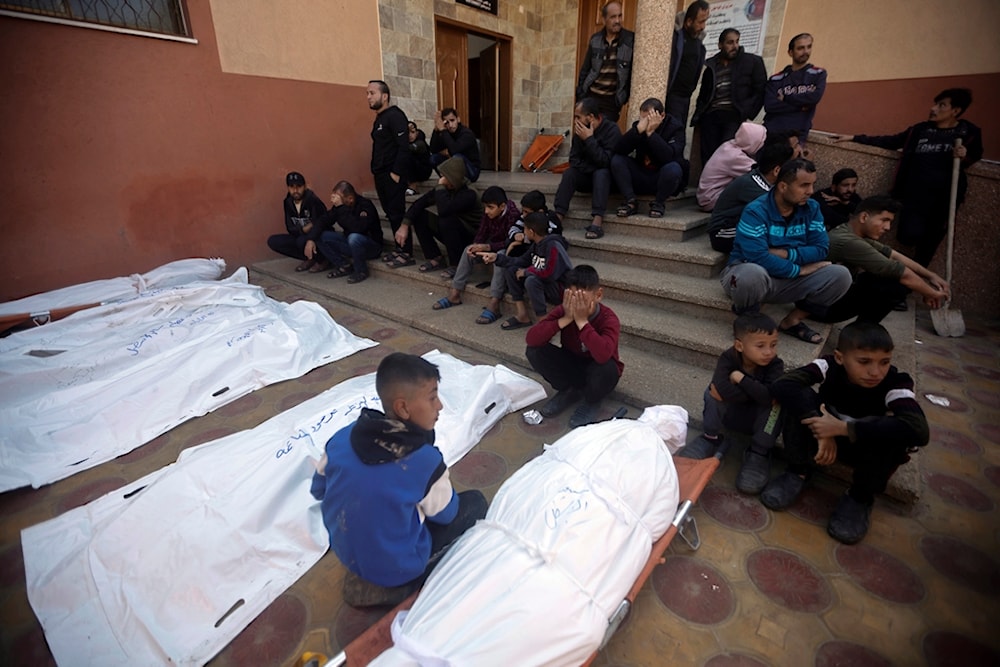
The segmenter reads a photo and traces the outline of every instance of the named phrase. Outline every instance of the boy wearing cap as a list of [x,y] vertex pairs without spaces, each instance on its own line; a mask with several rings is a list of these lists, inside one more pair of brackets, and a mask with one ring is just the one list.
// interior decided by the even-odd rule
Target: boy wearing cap
[[321,199],[307,188],[304,176],[300,172],[293,171],[286,174],[286,183],[288,191],[283,203],[286,233],[271,235],[266,242],[271,250],[286,256],[302,260],[295,270],[299,272],[313,269],[317,272],[327,269],[325,260],[315,252],[315,248],[307,255],[306,248],[313,226],[327,210]]

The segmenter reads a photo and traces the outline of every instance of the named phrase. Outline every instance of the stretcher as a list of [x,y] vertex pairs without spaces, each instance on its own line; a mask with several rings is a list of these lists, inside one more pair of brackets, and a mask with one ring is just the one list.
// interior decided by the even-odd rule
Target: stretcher
[[569,134],[568,130],[561,134],[544,134],[545,131],[543,127],[536,136],[526,152],[520,163],[522,170],[530,172],[539,172],[545,163],[559,148]]
[[103,305],[100,301],[80,305],[49,309],[35,312],[25,312],[0,316],[0,333],[17,327],[34,326],[41,326],[61,319],[82,310]]
[[[654,543],[648,560],[632,587],[608,622],[608,626],[598,651],[606,645],[628,615],[638,594],[655,568],[666,561],[665,553],[675,536],[679,535],[693,551],[700,547],[700,538],[692,509],[713,475],[721,464],[726,449],[721,448],[715,456],[702,460],[696,460],[674,456],[673,460],[678,475],[680,494],[680,504],[668,530]],[[416,592],[366,630],[339,653],[330,659],[319,653],[304,653],[299,662],[300,667],[362,667],[368,664],[392,645],[390,630],[392,622],[397,613],[411,608],[419,592]],[[597,656],[596,651],[583,665],[590,665]]]

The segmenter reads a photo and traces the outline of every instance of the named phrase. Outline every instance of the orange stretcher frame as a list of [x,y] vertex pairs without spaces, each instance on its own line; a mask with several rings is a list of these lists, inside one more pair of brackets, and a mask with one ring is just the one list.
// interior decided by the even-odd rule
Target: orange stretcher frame
[[544,134],[545,130],[542,128],[533,140],[520,163],[522,170],[529,172],[539,172],[545,163],[559,148],[569,133],[568,129],[564,134]]
[[32,324],[36,326],[40,326],[64,318],[78,311],[102,305],[100,302],[51,309],[43,311],[0,316],[0,333],[15,327]]
[[[654,543],[647,563],[609,622],[608,628],[598,650],[584,663],[584,667],[591,664],[627,616],[637,596],[654,569],[665,561],[665,551],[678,533],[693,550],[699,549],[700,541],[696,523],[691,510],[719,466],[724,452],[719,452],[713,457],[701,460],[673,457],[678,476],[680,503],[674,519],[666,532]],[[355,639],[339,654],[328,660],[321,654],[305,653],[300,660],[300,667],[364,667],[392,645],[390,630],[392,621],[397,612],[411,608],[419,592],[410,596]]]

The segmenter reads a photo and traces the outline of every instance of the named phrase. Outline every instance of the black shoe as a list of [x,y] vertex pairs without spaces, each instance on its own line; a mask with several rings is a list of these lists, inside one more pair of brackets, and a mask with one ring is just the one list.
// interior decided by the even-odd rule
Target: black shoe
[[565,390],[560,390],[539,409],[540,414],[544,417],[553,417],[563,412],[580,399],[581,397],[578,391],[574,389],[567,389]]
[[870,526],[870,515],[873,505],[865,505],[852,498],[849,494],[845,493],[841,498],[828,523],[828,534],[836,540],[849,545],[856,544],[864,538]]
[[583,402],[575,409],[569,420],[568,424],[571,429],[586,425],[594,422],[598,412],[599,404]]
[[701,435],[681,449],[677,452],[676,456],[684,458],[697,459],[706,459],[714,455],[718,446],[723,441],[721,437],[713,440]]
[[772,510],[782,510],[792,505],[800,495],[806,484],[807,480],[792,472],[784,472],[766,485],[760,495],[761,503]]
[[748,447],[744,454],[743,463],[736,478],[735,485],[738,491],[745,494],[756,495],[760,493],[768,483],[770,472],[770,455],[757,453]]
[[368,275],[362,272],[355,272],[347,278],[347,283],[351,284],[355,284],[363,281],[367,279]]

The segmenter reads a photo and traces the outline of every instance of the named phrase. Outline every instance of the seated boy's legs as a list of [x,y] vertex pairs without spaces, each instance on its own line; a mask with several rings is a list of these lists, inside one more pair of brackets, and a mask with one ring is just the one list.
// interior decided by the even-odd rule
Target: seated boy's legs
[[710,384],[703,393],[703,434],[679,450],[678,456],[685,458],[704,459],[714,455],[722,439],[724,402],[715,397],[712,393],[712,387]]
[[378,257],[381,253],[381,246],[365,234],[356,233],[352,233],[348,235],[347,241],[355,275],[368,275],[367,261]]
[[762,491],[769,481],[771,452],[783,425],[781,407],[776,403],[765,407],[754,403],[728,404],[723,402],[724,411],[721,419],[727,428],[751,436],[751,441],[743,455],[743,461],[735,481],[736,490],[746,494],[757,495]]
[[[456,270],[453,278],[451,288],[460,295],[464,291],[475,268],[476,264],[472,257],[467,252],[468,246],[462,250],[459,261],[455,264]],[[454,298],[453,301],[458,301]]]
[[448,261],[450,266],[456,267],[461,259],[465,249],[474,239],[475,233],[467,227],[459,217],[439,217],[437,237],[444,243]]
[[524,278],[524,290],[536,316],[543,317],[547,311],[547,302],[558,306],[562,301],[562,289],[557,282],[529,274]]
[[540,413],[546,417],[553,417],[564,411],[582,397],[580,390],[586,383],[585,369],[579,357],[564,349],[551,343],[545,345],[526,348],[526,356],[530,364],[557,393],[540,408]]
[[472,489],[458,493],[459,508],[455,518],[447,524],[437,524],[431,521],[425,522],[432,539],[430,562],[421,579],[426,577],[451,545],[478,521],[485,518],[488,508],[488,502],[480,490]]
[[417,238],[421,250],[427,260],[439,260],[443,262],[443,255],[435,239],[435,235],[431,229],[430,224],[429,216],[426,211],[422,211],[411,220],[412,232]]

